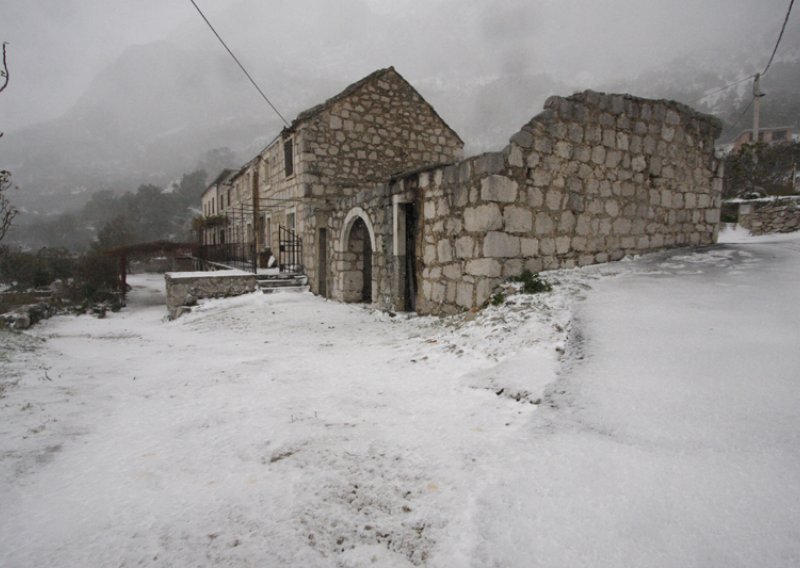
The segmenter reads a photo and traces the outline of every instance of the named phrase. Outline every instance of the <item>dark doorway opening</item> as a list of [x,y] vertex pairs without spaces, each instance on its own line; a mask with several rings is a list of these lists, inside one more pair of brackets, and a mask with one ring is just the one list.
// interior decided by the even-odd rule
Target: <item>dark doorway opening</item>
[[416,278],[417,274],[416,266],[417,262],[416,248],[417,226],[416,209],[414,204],[402,204],[405,220],[405,267],[404,290],[404,307],[405,311],[416,311],[417,282]]
[[324,297],[328,297],[327,284],[328,273],[327,260],[327,229],[321,227],[318,231],[318,267],[317,280],[318,294]]

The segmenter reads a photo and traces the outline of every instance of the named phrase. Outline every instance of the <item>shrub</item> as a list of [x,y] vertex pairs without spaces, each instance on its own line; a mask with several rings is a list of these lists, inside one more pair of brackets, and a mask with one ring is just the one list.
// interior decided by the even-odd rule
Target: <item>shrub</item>
[[529,270],[525,270],[519,277],[515,277],[511,279],[513,281],[523,283],[522,289],[523,293],[532,294],[552,291],[552,285],[545,281],[540,279],[539,273],[533,273]]
[[505,301],[506,297],[504,293],[502,292],[496,292],[491,298],[491,305],[495,306],[499,306],[503,304]]
[[101,301],[115,299],[117,295],[118,275],[118,267],[116,259],[111,256],[95,252],[85,254],[77,261],[73,275],[72,294],[73,300]]

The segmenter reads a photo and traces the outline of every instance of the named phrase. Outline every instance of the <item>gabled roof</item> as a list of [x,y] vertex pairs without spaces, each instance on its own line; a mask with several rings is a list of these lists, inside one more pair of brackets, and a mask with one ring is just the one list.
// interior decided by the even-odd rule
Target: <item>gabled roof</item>
[[455,130],[448,125],[436,111],[408,81],[397,72],[393,66],[377,70],[358,81],[346,87],[343,91],[321,103],[298,114],[292,123],[289,129],[294,130],[298,125],[307,121],[330,107],[336,103],[348,97],[366,85],[381,78],[392,72],[411,89],[430,110],[439,121],[463,144],[464,142]]
[[203,192],[203,196],[210,190],[215,187],[227,181],[234,172],[234,170],[226,168],[221,171],[218,175],[206,188]]

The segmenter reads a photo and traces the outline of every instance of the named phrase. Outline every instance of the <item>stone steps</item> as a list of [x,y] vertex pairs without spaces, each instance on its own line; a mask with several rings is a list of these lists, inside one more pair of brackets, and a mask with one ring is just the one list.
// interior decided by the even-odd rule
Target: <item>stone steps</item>
[[273,275],[265,276],[260,274],[257,278],[257,284],[262,293],[289,292],[304,292],[308,290],[308,281],[307,276],[300,274],[281,274],[279,275]]

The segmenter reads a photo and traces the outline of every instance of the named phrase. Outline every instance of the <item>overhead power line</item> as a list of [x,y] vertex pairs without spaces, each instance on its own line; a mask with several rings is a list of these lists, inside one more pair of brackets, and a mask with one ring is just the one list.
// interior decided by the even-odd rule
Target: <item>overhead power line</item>
[[768,62],[765,68],[761,73],[762,76],[765,75],[772,63],[777,51],[784,33],[791,11],[793,6],[794,0],[790,0],[789,6],[779,35],[772,53]]
[[289,122],[285,119],[265,94],[229,47],[222,38],[196,3],[195,0],[190,0],[190,1],[219,41],[227,51],[253,85],[262,97],[283,122],[286,126],[290,126]]
[[699,97],[690,101],[689,104],[691,104],[700,100],[707,97],[723,91],[731,87],[751,79],[756,75],[752,74],[750,75],[730,83],[724,86],[714,90],[706,93]]

